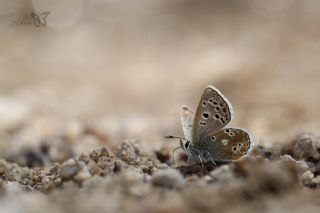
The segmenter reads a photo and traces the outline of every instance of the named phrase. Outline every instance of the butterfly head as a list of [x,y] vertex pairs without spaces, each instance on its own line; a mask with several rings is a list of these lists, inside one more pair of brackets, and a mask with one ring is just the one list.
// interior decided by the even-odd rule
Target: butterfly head
[[189,140],[180,140],[180,146],[183,150],[188,151],[189,151],[191,143]]
[[181,137],[172,136],[168,135],[170,136],[165,136],[165,138],[170,139],[171,139],[175,138],[180,140],[180,147],[177,148],[180,148],[186,151],[189,151],[191,145],[191,141],[188,140],[188,139]]

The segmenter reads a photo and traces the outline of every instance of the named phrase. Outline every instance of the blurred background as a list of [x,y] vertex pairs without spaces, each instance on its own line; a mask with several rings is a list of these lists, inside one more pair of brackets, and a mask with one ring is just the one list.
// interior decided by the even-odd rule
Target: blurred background
[[[231,125],[248,129],[258,143],[270,144],[283,143],[290,137],[300,132],[311,132],[319,130],[320,77],[319,62],[320,2],[316,0],[270,0],[266,1],[248,0],[221,1],[217,0],[129,0],[63,0],[59,1],[39,0],[0,0],[0,156],[4,157],[20,147],[35,146],[58,135],[66,135],[76,141],[79,153],[105,143],[116,147],[125,139],[139,139],[146,149],[156,150],[164,143],[178,145],[163,139],[166,134],[182,135],[180,120],[180,107],[184,104],[195,109],[205,87],[210,84],[216,86],[229,98],[235,109],[235,118]],[[36,27],[30,13],[34,11],[38,14],[50,12],[46,19],[47,25]],[[86,132],[86,137],[78,138],[79,132]]]

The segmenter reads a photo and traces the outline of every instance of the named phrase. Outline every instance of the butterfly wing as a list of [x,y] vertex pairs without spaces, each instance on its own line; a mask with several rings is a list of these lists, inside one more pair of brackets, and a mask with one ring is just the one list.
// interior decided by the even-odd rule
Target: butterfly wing
[[195,114],[195,113],[188,108],[189,107],[183,106],[182,105],[181,112],[181,121],[183,129],[184,135],[185,138],[190,141],[192,140],[192,127]]
[[34,22],[34,24],[38,27],[39,27],[41,23],[40,24],[40,19],[38,15],[34,12],[31,12],[31,17],[33,18]]
[[47,11],[45,12],[44,12],[39,15],[39,19],[41,26],[46,26],[47,24],[46,20],[48,15],[51,13]]
[[244,129],[236,128],[226,128],[217,132],[208,134],[206,138],[208,142],[207,149],[211,156],[214,161],[225,161],[236,160],[249,153],[253,144],[252,140],[250,136]]
[[216,88],[212,86],[208,86],[204,91],[197,109],[192,129],[192,140],[195,146],[203,147],[206,143],[206,138],[210,132],[214,133],[218,131],[224,127],[232,120],[233,112],[232,105],[224,95]]

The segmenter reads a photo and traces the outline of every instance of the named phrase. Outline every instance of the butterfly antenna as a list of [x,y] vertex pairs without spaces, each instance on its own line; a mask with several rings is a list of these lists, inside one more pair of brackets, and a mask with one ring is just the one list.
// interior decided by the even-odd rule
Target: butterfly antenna
[[186,138],[174,136],[168,135],[164,137],[167,139],[177,139],[188,140]]
[[182,147],[176,147],[173,151],[172,156],[174,167],[175,165],[174,154],[177,149],[178,149]]

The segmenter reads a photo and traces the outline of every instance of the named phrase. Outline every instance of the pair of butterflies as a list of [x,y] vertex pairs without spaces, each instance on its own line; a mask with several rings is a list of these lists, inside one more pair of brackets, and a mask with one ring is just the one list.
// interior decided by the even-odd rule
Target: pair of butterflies
[[47,26],[47,21],[46,23],[47,16],[51,13],[47,11],[45,12],[38,14],[34,12],[31,12],[31,16],[33,19],[34,23],[36,27],[45,26]]
[[[228,161],[237,160],[250,152],[253,145],[252,139],[249,134],[243,129],[230,127],[226,128],[227,124],[233,119],[233,109],[231,104],[225,96],[216,88],[212,86],[208,86],[204,91],[197,109],[196,113],[193,112],[185,106],[182,107],[181,114],[181,120],[185,138],[180,140],[180,147],[187,152],[189,157],[188,162],[200,162],[203,166],[203,162]],[[168,136],[168,138],[175,138],[174,136]]]

